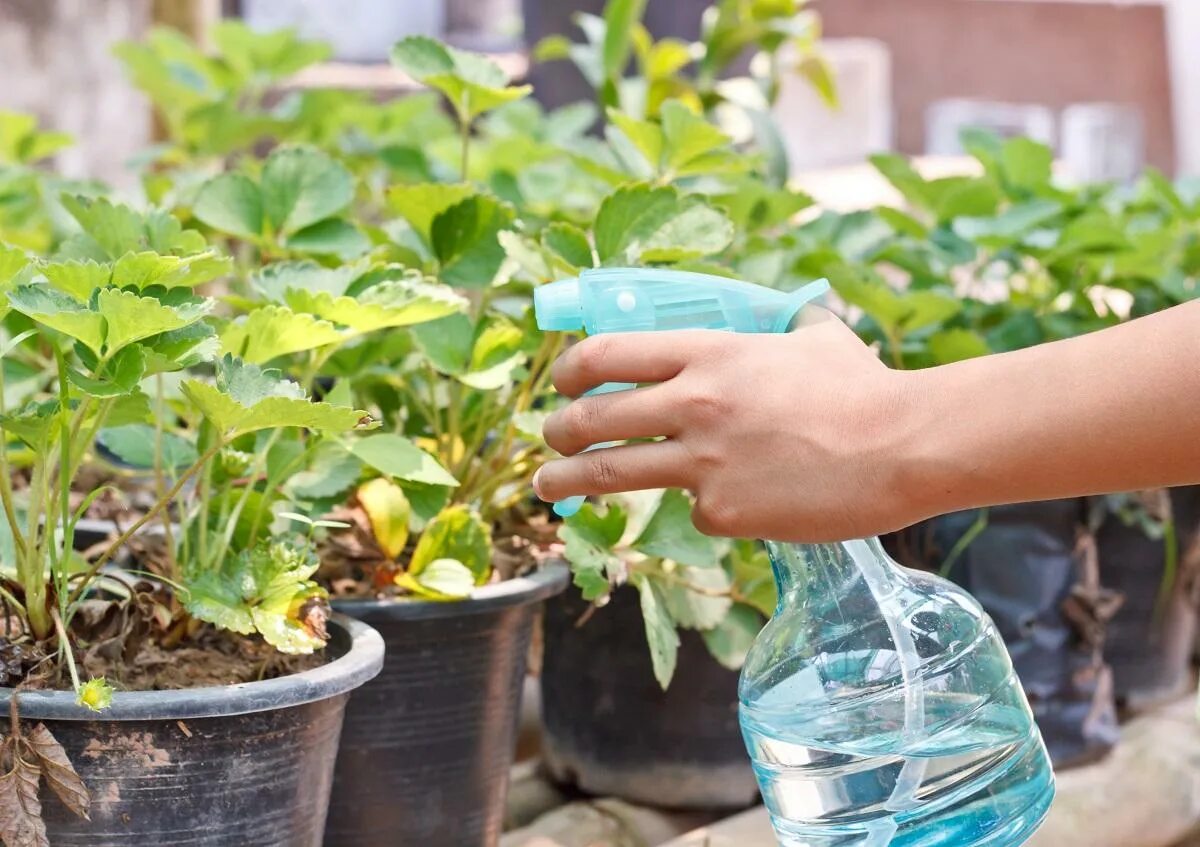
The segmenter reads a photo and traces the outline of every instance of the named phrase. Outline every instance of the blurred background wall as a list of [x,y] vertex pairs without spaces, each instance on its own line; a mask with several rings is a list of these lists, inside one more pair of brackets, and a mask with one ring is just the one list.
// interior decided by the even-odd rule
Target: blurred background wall
[[[816,0],[825,21],[828,55],[840,79],[843,106],[831,114],[803,84],[785,84],[777,112],[788,139],[794,171],[805,171],[860,162],[869,152],[892,148],[908,154],[955,155],[958,130],[967,125],[989,126],[1007,134],[1026,133],[1055,145],[1069,172],[1082,178],[1126,178],[1146,163],[1174,172],[1200,173],[1200,0]],[[92,174],[122,183],[128,157],[152,136],[153,125],[144,102],[126,85],[109,49],[114,41],[141,35],[155,20],[199,33],[222,15],[239,17],[264,28],[290,24],[335,43],[335,62],[320,72],[348,87],[400,91],[386,62],[387,45],[413,31],[436,35],[458,45],[497,53],[530,79],[543,102],[554,106],[588,94],[575,69],[565,63],[527,68],[524,47],[552,33],[578,34],[571,19],[577,11],[600,12],[604,0],[0,0],[0,107],[34,111],[53,128],[70,131],[85,142],[63,153],[58,166],[72,175]],[[645,23],[656,36],[695,37],[706,0],[650,0]]]

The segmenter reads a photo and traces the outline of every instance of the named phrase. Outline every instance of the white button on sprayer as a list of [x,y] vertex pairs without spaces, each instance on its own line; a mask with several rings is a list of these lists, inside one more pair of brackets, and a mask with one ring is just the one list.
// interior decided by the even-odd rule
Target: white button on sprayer
[[621,292],[617,295],[616,302],[617,308],[622,312],[628,313],[633,311],[637,304],[637,298],[633,291],[626,290]]

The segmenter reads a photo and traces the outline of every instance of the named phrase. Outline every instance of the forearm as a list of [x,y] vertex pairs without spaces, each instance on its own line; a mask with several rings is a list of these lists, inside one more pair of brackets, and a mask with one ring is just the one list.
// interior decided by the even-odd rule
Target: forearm
[[918,511],[933,514],[984,505],[1055,498],[1200,482],[1200,303],[1192,303],[1096,333],[1015,352],[976,359],[906,375],[908,412],[900,427],[902,443],[895,487],[918,499]]

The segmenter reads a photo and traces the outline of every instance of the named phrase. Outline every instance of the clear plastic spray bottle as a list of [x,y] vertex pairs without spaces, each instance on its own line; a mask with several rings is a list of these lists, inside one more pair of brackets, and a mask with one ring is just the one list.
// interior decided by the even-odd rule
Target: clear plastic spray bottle
[[[1006,650],[991,620],[971,596],[945,579],[900,567],[886,555],[877,538],[829,544],[766,543],[777,581],[779,601],[774,615],[755,641],[742,672],[739,691],[741,728],[774,829],[784,847],[1015,847],[1026,841],[1043,820],[1055,792],[1051,764]],[[594,269],[534,291],[538,328],[591,334],[702,328],[753,333],[787,333],[802,323],[806,306],[829,289],[823,280],[789,294],[721,277],[659,269]],[[566,516],[579,509],[582,497],[556,504],[555,511]],[[611,383],[593,393],[634,387]]]

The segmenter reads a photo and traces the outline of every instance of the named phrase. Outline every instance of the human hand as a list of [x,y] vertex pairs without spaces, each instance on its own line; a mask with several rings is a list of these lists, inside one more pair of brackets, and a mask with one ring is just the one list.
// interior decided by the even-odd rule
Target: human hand
[[[535,491],[545,500],[652,488],[683,487],[697,496],[693,519],[704,534],[792,541],[820,541],[867,536],[906,525],[927,515],[902,478],[901,448],[915,433],[904,410],[910,401],[907,374],[886,368],[843,322],[823,312],[824,319],[784,335],[746,335],[704,330],[603,335],[589,338],[567,350],[554,366],[553,381],[560,392],[577,399],[548,418],[543,431],[548,444],[568,458],[549,462],[534,476]],[[612,394],[583,397],[584,392],[606,382],[654,383],[649,386]],[[658,440],[581,453],[596,442],[661,438]]]

